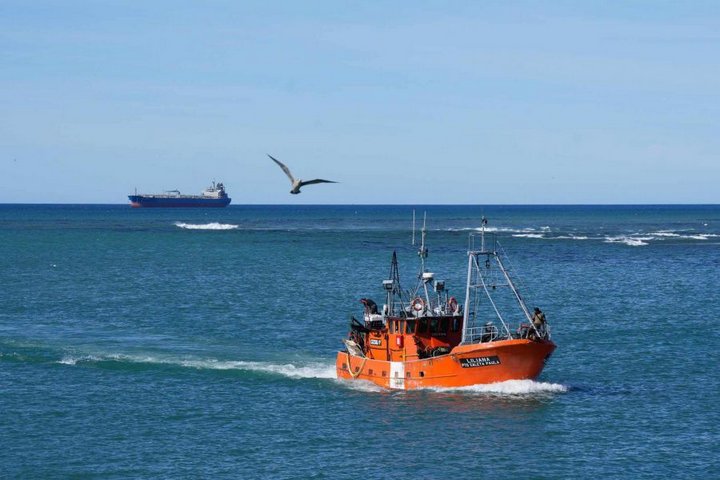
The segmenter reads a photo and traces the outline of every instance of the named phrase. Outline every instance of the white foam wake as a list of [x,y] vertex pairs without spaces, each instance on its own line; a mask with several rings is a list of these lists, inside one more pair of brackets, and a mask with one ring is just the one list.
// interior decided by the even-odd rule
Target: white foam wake
[[253,371],[270,373],[298,379],[309,378],[334,379],[336,375],[335,365],[316,362],[298,365],[290,363],[279,363],[244,361],[235,361],[211,359],[183,358],[162,357],[119,354],[109,354],[100,356],[92,355],[77,356],[67,355],[56,363],[73,366],[79,363],[95,363],[104,361],[143,364],[172,365],[189,368],[216,370],[234,370]]
[[528,395],[548,393],[564,393],[568,391],[568,387],[561,384],[543,382],[539,382],[531,380],[508,380],[508,381],[489,384],[481,384],[464,387],[448,388],[432,388],[429,390],[444,392],[457,391],[488,395],[511,396]]
[[392,391],[369,381],[357,379],[356,380],[352,380],[337,378],[336,382],[346,388],[362,392],[368,392],[375,393],[382,392],[386,393]]
[[[354,381],[338,380],[334,363],[312,362],[302,364],[225,360],[194,358],[177,358],[146,355],[105,354],[103,355],[66,355],[55,363],[71,366],[85,363],[118,362],[141,364],[169,365],[200,370],[232,370],[260,372],[288,377],[294,379],[321,379],[336,380],[344,386],[351,389],[366,392],[385,392],[389,390],[367,381],[358,380]],[[567,387],[560,384],[522,380],[511,380],[498,383],[449,388],[432,387],[425,390],[440,392],[466,392],[476,394],[508,396],[516,396],[549,393],[563,393],[568,391]]]
[[319,363],[311,363],[303,365],[296,365],[289,363],[281,364],[262,362],[238,361],[196,360],[184,360],[179,363],[181,366],[200,369],[237,370],[254,371],[275,374],[297,379],[309,378],[330,379],[336,378],[336,370],[334,365]]
[[231,224],[224,224],[216,222],[209,223],[205,224],[191,224],[180,222],[175,222],[175,225],[180,228],[194,230],[231,230],[239,228],[239,225]]

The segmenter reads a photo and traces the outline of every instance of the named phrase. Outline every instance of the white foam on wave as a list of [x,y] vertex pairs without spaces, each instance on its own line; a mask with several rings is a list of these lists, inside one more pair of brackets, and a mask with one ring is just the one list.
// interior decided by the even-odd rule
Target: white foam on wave
[[233,230],[239,228],[239,225],[231,224],[224,224],[216,222],[209,223],[205,224],[191,224],[180,222],[175,222],[175,225],[180,228],[194,230]]
[[[539,230],[534,228],[519,228],[503,227],[485,226],[484,231],[488,233],[529,233],[536,232]],[[448,228],[444,231],[456,232],[471,231],[482,231],[482,227],[462,227],[458,228]],[[539,229],[540,231],[547,232],[552,229],[548,226],[544,226]]]
[[637,233],[628,235],[614,236],[609,236],[604,238],[605,243],[622,243],[631,246],[647,246],[649,241],[695,240],[702,241],[710,240],[709,238],[719,236],[715,234],[682,234],[671,231],[658,231],[645,234],[641,233]]
[[707,240],[710,238],[715,238],[719,236],[720,236],[720,235],[714,234],[690,234],[686,235],[680,235],[676,238],[682,239],[699,240]]
[[720,236],[716,234],[702,233],[677,233],[676,231],[666,230],[660,230],[662,231],[652,232],[647,235],[655,237],[658,239],[666,239],[697,240],[707,240],[712,237],[716,237]]
[[606,243],[622,243],[631,246],[644,246],[648,245],[647,241],[652,240],[652,237],[639,237],[621,236],[616,237],[606,237],[604,241]]
[[102,360],[102,358],[91,355],[86,355],[75,357],[70,355],[66,355],[60,360],[55,363],[66,365],[74,366],[79,362],[93,362]]
[[566,235],[564,236],[558,236],[553,238],[555,239],[559,239],[578,240],[588,240],[591,238],[587,236],[577,235]]
[[555,383],[541,382],[530,380],[509,380],[507,381],[489,384],[481,384],[464,387],[446,388],[430,388],[429,390],[441,392],[466,392],[476,394],[480,394],[498,396],[522,396],[538,394],[555,393],[564,393],[568,391],[568,387],[564,385]]
[[538,233],[524,233],[520,234],[515,234],[511,235],[514,237],[525,238],[537,238],[535,239],[545,238],[544,234]]

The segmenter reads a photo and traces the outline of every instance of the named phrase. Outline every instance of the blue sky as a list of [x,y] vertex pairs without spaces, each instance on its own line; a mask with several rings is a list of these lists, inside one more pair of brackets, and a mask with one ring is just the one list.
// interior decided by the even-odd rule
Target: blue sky
[[[0,202],[126,203],[128,193],[176,189],[196,194],[213,179],[224,181],[235,203],[451,203],[474,204],[597,203],[720,203],[720,2],[490,2],[442,2],[64,1],[1,1],[0,8]],[[265,153],[283,160],[299,178],[329,178],[342,183],[306,187],[300,196],[289,195],[290,183]]]

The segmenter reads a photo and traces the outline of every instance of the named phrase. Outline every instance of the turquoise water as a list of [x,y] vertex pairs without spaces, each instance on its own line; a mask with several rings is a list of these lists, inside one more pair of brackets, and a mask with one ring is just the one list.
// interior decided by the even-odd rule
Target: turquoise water
[[412,286],[418,267],[410,229],[412,206],[234,206],[221,210],[134,210],[124,206],[42,206],[0,205],[0,478],[496,478],[702,478],[718,476],[718,361],[720,305],[720,206],[509,207],[435,206],[414,207],[429,214],[429,266],[459,299],[464,296],[467,237],[485,213],[521,277],[527,298],[546,312],[558,348],[539,379],[456,390],[392,391],[334,380],[334,355],[346,334],[349,314],[360,315],[359,297],[380,298],[393,248],[398,251],[403,285]]

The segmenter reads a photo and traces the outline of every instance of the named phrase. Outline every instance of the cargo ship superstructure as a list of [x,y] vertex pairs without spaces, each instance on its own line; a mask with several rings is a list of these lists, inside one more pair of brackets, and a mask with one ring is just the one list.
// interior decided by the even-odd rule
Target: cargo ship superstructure
[[185,207],[200,207],[204,208],[219,207],[225,207],[229,205],[231,201],[225,190],[223,183],[217,183],[213,181],[211,186],[207,188],[199,195],[183,195],[177,190],[167,191],[161,194],[140,194],[128,195],[132,208],[143,208],[154,207],[158,208]]

